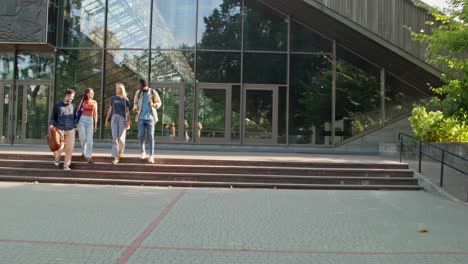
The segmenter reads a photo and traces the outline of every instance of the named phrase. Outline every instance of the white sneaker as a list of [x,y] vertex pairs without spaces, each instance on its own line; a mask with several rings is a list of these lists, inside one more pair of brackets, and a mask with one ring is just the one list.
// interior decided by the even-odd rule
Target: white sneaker
[[153,164],[154,162],[155,164],[154,158],[154,157],[155,156],[151,155],[148,160],[148,162]]
[[146,157],[146,153],[144,152],[142,152],[140,158],[141,159],[145,159]]
[[53,160],[54,165],[58,167],[60,164],[60,159],[59,158],[55,158],[54,156],[54,162]]
[[63,170],[66,171],[71,171],[70,167],[68,166],[70,165],[64,165]]

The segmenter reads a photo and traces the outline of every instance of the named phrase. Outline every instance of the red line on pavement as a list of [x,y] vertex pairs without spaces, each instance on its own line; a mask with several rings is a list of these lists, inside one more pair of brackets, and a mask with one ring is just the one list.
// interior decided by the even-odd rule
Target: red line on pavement
[[183,197],[187,190],[182,190],[172,201],[163,211],[137,238],[122,254],[120,258],[117,260],[116,264],[123,264],[127,262],[130,257],[142,243],[157,226],[161,223],[164,218],[181,198]]
[[152,250],[161,250],[184,251],[213,252],[223,252],[246,253],[262,253],[285,254],[298,254],[321,255],[468,255],[468,250],[467,252],[461,251],[430,251],[424,252],[425,251],[418,252],[420,251],[386,252],[377,252],[343,251],[313,251],[279,250],[268,250],[246,249],[234,249],[212,248],[189,248],[167,247],[157,247],[143,246],[139,249]]
[[128,247],[125,245],[103,244],[80,243],[76,242],[69,242],[49,241],[41,241],[21,240],[0,239],[0,243],[10,243],[31,244],[52,245],[77,246],[82,247],[90,247],[111,248],[121,248]]

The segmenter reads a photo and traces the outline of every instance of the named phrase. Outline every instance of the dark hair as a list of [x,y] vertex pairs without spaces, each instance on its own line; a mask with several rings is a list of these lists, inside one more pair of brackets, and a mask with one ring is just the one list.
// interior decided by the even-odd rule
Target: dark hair
[[141,85],[146,86],[146,81],[143,79],[141,79],[138,81]]
[[66,95],[76,94],[75,93],[75,91],[73,89],[69,88],[66,90],[65,96]]
[[93,90],[92,88],[87,88],[84,93],[83,97],[83,101],[89,100],[88,99],[87,93],[90,91],[94,91]]

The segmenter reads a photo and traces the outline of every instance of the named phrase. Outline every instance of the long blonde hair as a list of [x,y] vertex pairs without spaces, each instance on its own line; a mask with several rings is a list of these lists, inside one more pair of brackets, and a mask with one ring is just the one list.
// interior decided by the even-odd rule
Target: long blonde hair
[[127,95],[125,87],[123,84],[124,83],[118,82],[116,84],[116,88],[120,88],[122,97],[125,99],[127,99]]

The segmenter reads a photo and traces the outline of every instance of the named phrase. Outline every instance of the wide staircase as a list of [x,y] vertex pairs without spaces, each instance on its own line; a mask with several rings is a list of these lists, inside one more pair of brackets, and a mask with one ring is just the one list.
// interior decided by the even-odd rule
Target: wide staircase
[[311,162],[279,161],[225,160],[221,159],[171,158],[156,159],[156,164],[150,164],[136,157],[124,157],[118,165],[111,165],[111,157],[94,157],[95,164],[88,164],[85,159],[78,156],[73,156],[72,171],[62,171],[63,162],[58,168],[53,165],[51,156],[42,154],[24,154],[0,153],[0,181],[34,182],[131,185],[162,186],[187,187],[263,188],[292,189],[350,189],[420,190],[421,188],[407,164],[375,162]]

